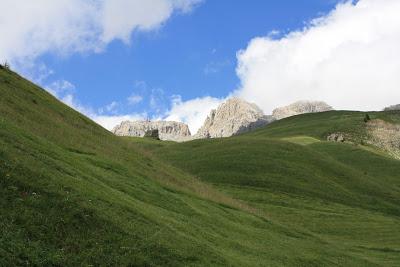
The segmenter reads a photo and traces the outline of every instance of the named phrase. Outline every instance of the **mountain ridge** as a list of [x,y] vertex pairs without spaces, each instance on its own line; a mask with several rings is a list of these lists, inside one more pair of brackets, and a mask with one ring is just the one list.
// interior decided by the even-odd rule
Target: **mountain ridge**
[[212,109],[202,125],[198,130],[196,134],[191,135],[187,125],[181,122],[155,121],[125,121],[115,127],[112,131],[115,134],[121,136],[128,136],[143,137],[147,130],[159,129],[161,140],[165,140],[181,142],[188,141],[196,139],[230,137],[252,131],[256,129],[267,125],[273,121],[305,113],[312,113],[329,111],[333,108],[321,101],[299,101],[287,106],[278,108],[274,110],[272,115],[266,115],[256,104],[248,102],[238,97],[233,97],[228,99],[217,107],[216,109]]

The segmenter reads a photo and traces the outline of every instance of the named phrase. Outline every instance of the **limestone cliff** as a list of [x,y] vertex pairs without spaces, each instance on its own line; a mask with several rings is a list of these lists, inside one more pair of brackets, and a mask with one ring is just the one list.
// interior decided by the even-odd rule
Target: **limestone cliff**
[[118,125],[111,131],[115,134],[119,136],[128,136],[143,137],[147,131],[152,130],[159,130],[159,138],[162,140],[166,140],[175,141],[179,142],[188,140],[192,137],[189,129],[187,125],[183,123],[170,121],[125,121]]
[[212,110],[204,123],[195,136],[195,138],[210,138],[227,137],[247,132],[267,124],[272,121],[271,117],[265,116],[260,108],[254,104],[250,103],[238,98],[231,98],[219,106],[216,110]]

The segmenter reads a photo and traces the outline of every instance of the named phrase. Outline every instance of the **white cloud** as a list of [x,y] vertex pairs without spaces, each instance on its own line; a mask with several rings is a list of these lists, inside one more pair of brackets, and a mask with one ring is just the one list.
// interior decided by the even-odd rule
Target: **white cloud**
[[172,101],[172,106],[170,110],[166,114],[165,120],[176,121],[182,122],[188,124],[190,130],[192,134],[195,134],[202,125],[209,114],[211,110],[216,108],[225,100],[206,96],[208,97],[197,98],[186,101],[182,101],[181,96],[175,96]]
[[161,25],[176,11],[188,12],[196,4],[200,2],[199,0],[77,0],[0,0],[0,8],[2,12],[0,18],[0,60],[19,61],[33,60],[42,54],[49,52],[65,55],[77,52],[92,52],[101,51],[111,41],[118,39],[128,42],[133,30],[153,30]]
[[74,85],[70,82],[66,80],[59,80],[55,81],[46,87],[47,91],[48,91],[54,95],[57,96],[68,93],[70,93],[75,90],[75,85]]
[[330,14],[312,21],[304,30],[292,32],[279,39],[275,39],[271,36],[256,38],[251,41],[246,49],[238,53],[238,61],[237,72],[242,84],[235,94],[259,105],[268,113],[278,106],[285,105],[300,99],[312,99],[323,100],[339,109],[379,110],[385,106],[400,101],[400,0],[361,0],[355,3],[350,2],[340,3]]
[[58,80],[47,86],[46,85],[46,89],[61,101],[72,108],[88,117],[108,130],[111,130],[117,125],[123,121],[130,120],[143,120],[148,117],[146,113],[118,114],[117,114],[116,110],[120,105],[118,102],[114,101],[104,107],[99,109],[97,113],[91,106],[84,105],[77,100],[74,94],[75,89],[75,85],[70,82],[66,80]]
[[67,93],[69,94],[61,95],[54,95],[57,97],[65,104],[69,106],[79,112],[93,119],[93,118],[97,116],[96,112],[91,108],[83,105],[77,100],[76,99],[73,93]]
[[132,30],[136,29],[146,31],[159,27],[161,23],[170,17],[174,10],[181,10],[185,12],[189,11],[193,5],[199,2],[198,0],[145,0],[105,0],[101,15],[103,32],[101,37],[104,42],[109,42],[117,38],[129,43],[129,38]]
[[[203,0],[48,0],[0,0],[0,8],[2,12],[0,18],[0,62],[9,61],[13,68],[21,72],[30,79],[40,84],[44,83],[46,78],[54,72],[42,63],[37,62],[38,57],[47,53],[51,53],[61,56],[67,56],[74,53],[101,52],[111,41],[120,40],[128,44],[133,31],[148,31],[157,29],[176,12],[190,12],[194,6]],[[74,93],[75,85],[65,80],[59,80],[44,87],[63,102],[94,120],[109,130],[123,120],[145,119],[146,114],[103,115],[104,111],[115,114],[118,103],[113,102],[96,112],[91,108],[80,103],[75,97]],[[161,111],[161,102],[162,91],[154,91],[152,97],[152,103],[155,109]],[[130,104],[141,102],[142,98],[138,95],[129,97]],[[137,81],[136,87],[140,88],[147,85]]]
[[127,99],[129,104],[131,105],[135,105],[141,102],[142,102],[143,98],[142,96],[136,94],[132,94],[132,95],[127,98],[129,99]]
[[[192,134],[195,134],[202,125],[212,109],[216,108],[225,100],[206,96],[208,97],[197,98],[186,101],[182,101],[181,97],[179,96],[166,97],[164,91],[161,89],[153,89],[150,98],[149,105],[153,112],[152,120],[165,120],[182,122],[188,124]],[[115,107],[114,102],[104,108],[104,110],[112,113],[112,115],[104,115],[102,111],[99,113],[94,112],[93,109],[84,106],[74,99],[73,95],[70,94],[60,100],[86,115],[107,129],[110,130],[123,121],[129,120],[132,121],[150,119],[147,113],[122,114],[120,115],[112,112]],[[112,109],[106,108],[112,106]]]
[[[205,97],[192,99],[184,102],[180,96],[173,96],[168,99],[162,89],[153,89],[150,99],[150,106],[153,105],[152,110],[155,112],[151,120],[169,120],[182,122],[188,124],[192,134],[195,134],[202,125],[212,109],[217,108],[225,99],[214,98],[209,96]],[[97,110],[97,111],[91,107],[83,104],[75,98],[75,86],[70,82],[66,80],[58,80],[47,86],[47,90],[64,103],[74,109],[90,118],[102,126],[106,129],[111,130],[117,125],[124,121],[144,120],[150,118],[146,112],[141,113],[121,114],[116,112],[121,103],[113,101],[109,104]]]
[[40,62],[35,62],[28,60],[29,61],[21,62],[13,62],[18,64],[16,64],[11,65],[12,69],[19,70],[21,75],[37,84],[41,84],[52,75],[54,74],[54,71],[46,66],[44,63]]
[[115,112],[116,108],[120,105],[117,103],[119,102],[113,101],[105,107],[105,110],[108,112]]
[[166,96],[164,90],[160,88],[153,88],[151,91],[149,103],[149,105],[152,111],[158,115],[163,114],[168,108],[169,100]]
[[134,84],[135,88],[140,90],[143,91],[147,90],[148,86],[146,82],[141,80],[138,80],[134,82]]

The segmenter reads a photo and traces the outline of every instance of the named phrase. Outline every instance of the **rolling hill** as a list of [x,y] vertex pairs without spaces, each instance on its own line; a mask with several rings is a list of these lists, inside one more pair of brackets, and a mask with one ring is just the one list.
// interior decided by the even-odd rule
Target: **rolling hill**
[[[9,70],[0,69],[0,266],[71,266],[317,266],[397,266],[400,260],[400,162],[371,146],[325,142],[325,133],[338,130],[352,133],[354,140],[361,140],[364,133],[363,114],[356,112],[331,112],[298,116],[279,121],[257,131],[244,135],[226,139],[198,140],[181,144],[143,139],[117,137],[62,103],[42,89]],[[394,112],[369,114],[374,118],[396,121],[399,114]]]

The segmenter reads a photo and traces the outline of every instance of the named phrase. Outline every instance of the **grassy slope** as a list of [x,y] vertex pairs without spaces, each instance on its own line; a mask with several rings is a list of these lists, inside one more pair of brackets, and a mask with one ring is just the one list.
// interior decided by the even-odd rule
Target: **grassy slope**
[[143,139],[117,138],[80,114],[60,103],[46,92],[12,73],[0,69],[0,265],[163,265],[230,265],[243,266],[272,265],[314,266],[329,265],[395,265],[399,260],[399,166],[398,162],[348,145],[327,144],[319,141],[319,133],[307,134],[306,127],[299,133],[277,133],[278,123],[250,135],[211,141],[203,140],[182,144],[149,141]]
[[[290,265],[303,266],[339,263],[365,265],[371,262],[349,254],[341,246],[332,245],[302,229],[294,229],[284,224],[270,220],[268,213],[233,199],[181,170],[162,162],[130,140],[116,137],[83,116],[59,102],[49,94],[15,74],[4,70],[0,71],[0,265],[61,265],[66,266],[89,265],[160,265],[164,266],[213,265]],[[152,148],[158,145],[147,144]]]
[[[338,132],[351,133],[354,141],[360,141],[364,135],[364,114],[359,112],[328,112],[317,114],[308,114],[279,121],[252,133],[232,138],[213,140],[199,140],[182,144],[172,144],[168,143],[153,145],[134,139],[136,143],[140,142],[144,150],[153,150],[155,155],[215,186],[225,193],[265,212],[273,221],[277,221],[293,229],[302,229],[330,245],[343,248],[348,256],[365,260],[372,264],[396,266],[400,261],[400,162],[390,158],[375,149],[351,144],[328,143],[324,141],[329,133]],[[400,113],[381,113],[369,113],[372,118],[379,118],[394,122],[400,122]]]

